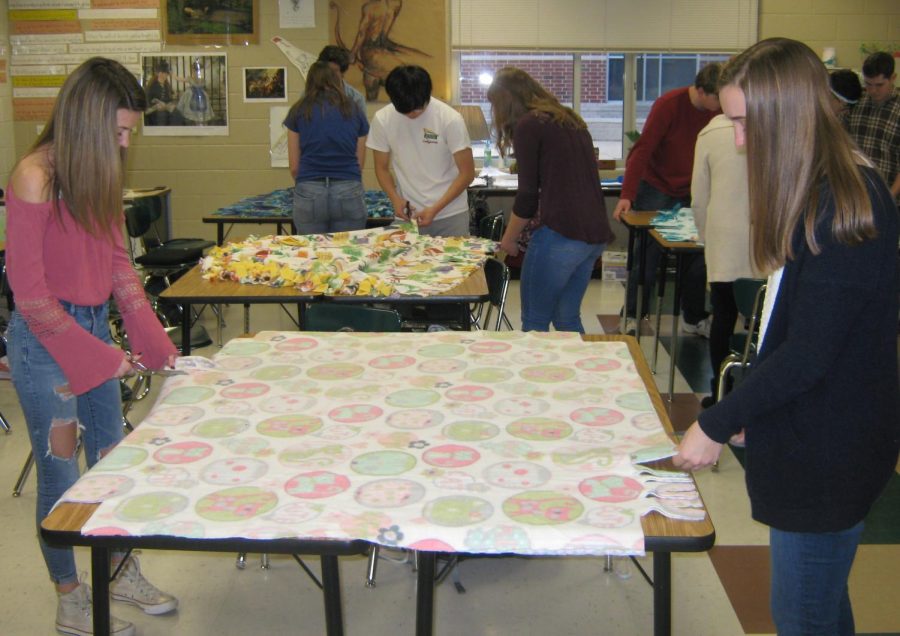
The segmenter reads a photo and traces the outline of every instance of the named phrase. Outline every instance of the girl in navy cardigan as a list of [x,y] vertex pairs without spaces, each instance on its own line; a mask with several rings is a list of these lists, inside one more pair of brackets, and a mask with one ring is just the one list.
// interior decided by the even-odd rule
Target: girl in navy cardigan
[[780,636],[854,634],[847,582],[866,514],[895,470],[900,446],[900,394],[896,350],[896,325],[900,287],[897,210],[886,184],[853,144],[831,109],[827,72],[815,53],[801,42],[778,38],[761,41],[735,58],[722,73],[719,96],[725,113],[735,124],[735,144],[747,146],[753,258],[759,270],[771,272],[758,359],[750,376],[719,404],[703,412],[685,435],[674,464],[685,469],[699,469],[715,463],[725,442],[743,428],[746,433],[746,480],[754,519],[770,526],[773,617]]

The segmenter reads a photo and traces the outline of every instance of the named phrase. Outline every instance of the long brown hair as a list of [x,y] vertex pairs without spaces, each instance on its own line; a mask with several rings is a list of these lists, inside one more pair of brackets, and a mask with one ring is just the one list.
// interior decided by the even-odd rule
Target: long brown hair
[[135,76],[116,61],[96,56],[84,62],[66,80],[57,97],[49,120],[32,147],[31,152],[47,151],[50,165],[49,186],[52,205],[59,214],[58,199],[63,200],[75,222],[90,234],[111,239],[120,222],[124,179],[125,149],[119,146],[117,112],[120,108],[142,113],[146,108],[146,97]]
[[825,67],[812,50],[803,43],[785,38],[772,38],[760,42],[740,54],[727,64],[720,79],[720,88],[730,85],[742,89],[746,102],[746,144],[748,161],[751,220],[753,224],[752,256],[760,271],[773,271],[794,257],[792,241],[795,232],[802,222],[806,244],[815,255],[820,251],[816,231],[822,188],[828,184],[836,209],[831,231],[837,242],[854,245],[875,237],[876,233],[871,205],[864,180],[858,166],[861,156],[831,108],[828,76]]
[[317,106],[324,108],[326,104],[331,104],[337,107],[345,119],[353,112],[354,105],[346,95],[341,78],[328,62],[317,61],[311,65],[307,73],[304,96],[291,107],[287,119],[292,120],[298,117],[302,117],[307,121],[311,120],[313,109]]
[[565,127],[577,129],[587,129],[586,123],[575,111],[563,105],[539,83],[523,70],[513,67],[504,67],[497,72],[487,92],[487,96],[492,106],[492,120],[499,149],[504,156],[511,147],[514,127],[519,118],[527,112],[536,112],[546,114],[551,121]]

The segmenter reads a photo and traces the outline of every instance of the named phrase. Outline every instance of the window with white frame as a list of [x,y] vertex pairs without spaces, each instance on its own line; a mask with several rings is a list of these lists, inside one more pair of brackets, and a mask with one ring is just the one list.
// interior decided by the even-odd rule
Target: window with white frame
[[[705,52],[687,53],[635,53],[499,50],[457,50],[453,51],[459,70],[459,79],[454,91],[455,100],[462,104],[475,104],[481,106],[489,125],[491,121],[490,105],[486,97],[486,92],[494,73],[503,66],[514,66],[526,71],[564,104],[573,108],[585,119],[601,158],[622,159],[630,145],[628,132],[640,132],[655,99],[671,89],[692,84],[696,73],[707,63],[727,60],[730,54]],[[476,146],[476,156],[481,153]]]

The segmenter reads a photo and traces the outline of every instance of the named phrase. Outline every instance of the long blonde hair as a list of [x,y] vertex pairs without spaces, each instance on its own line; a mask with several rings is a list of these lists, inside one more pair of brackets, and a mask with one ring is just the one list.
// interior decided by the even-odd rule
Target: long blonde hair
[[536,112],[546,114],[553,122],[565,127],[576,129],[587,129],[586,122],[573,110],[563,105],[539,83],[523,70],[513,67],[504,67],[497,72],[487,92],[487,96],[492,106],[492,121],[498,146],[502,154],[506,155],[512,144],[512,137],[515,125],[519,118],[527,112]]
[[720,88],[731,85],[741,89],[746,99],[746,140],[751,218],[753,225],[751,254],[760,271],[773,271],[795,256],[791,240],[802,222],[806,244],[815,255],[820,252],[816,229],[823,186],[828,185],[836,210],[830,230],[837,241],[853,246],[876,236],[873,214],[864,179],[859,169],[859,155],[854,144],[833,112],[826,69],[813,51],[803,43],[785,38],[772,38],[760,42],[744,51],[727,64],[720,79]]
[[146,108],[146,97],[135,76],[114,60],[96,57],[83,62],[66,80],[55,101],[50,119],[32,147],[31,152],[47,151],[50,166],[49,185],[52,205],[59,214],[58,199],[63,200],[75,222],[90,234],[111,239],[121,217],[124,176],[125,149],[119,146],[117,112],[120,108],[142,113]]

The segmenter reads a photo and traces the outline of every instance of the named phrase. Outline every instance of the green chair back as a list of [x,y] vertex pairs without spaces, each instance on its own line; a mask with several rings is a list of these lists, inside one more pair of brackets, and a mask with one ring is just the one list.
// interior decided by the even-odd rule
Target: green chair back
[[312,303],[307,307],[304,317],[304,330],[311,331],[333,332],[339,331],[380,332],[399,332],[401,328],[401,319],[399,313],[393,310],[376,308],[359,305],[343,304],[335,302]]

